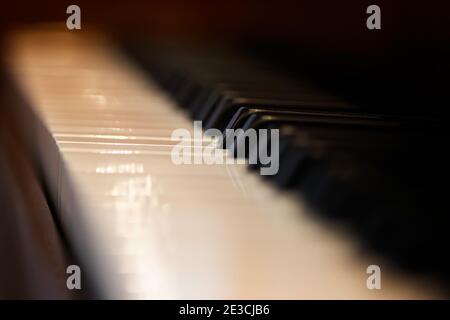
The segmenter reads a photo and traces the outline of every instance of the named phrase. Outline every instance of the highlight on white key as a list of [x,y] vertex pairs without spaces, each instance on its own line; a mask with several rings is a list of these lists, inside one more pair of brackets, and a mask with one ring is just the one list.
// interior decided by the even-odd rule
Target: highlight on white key
[[[173,163],[177,165],[186,164],[186,165],[199,164],[217,165],[224,164],[243,164],[258,165],[261,175],[276,175],[279,169],[279,129],[273,129],[227,129],[223,132],[215,128],[210,128],[203,131],[202,121],[194,121],[194,129],[179,128],[174,130],[171,135],[171,141],[177,142],[173,147],[171,151],[171,159]],[[223,145],[226,149],[221,149]]]

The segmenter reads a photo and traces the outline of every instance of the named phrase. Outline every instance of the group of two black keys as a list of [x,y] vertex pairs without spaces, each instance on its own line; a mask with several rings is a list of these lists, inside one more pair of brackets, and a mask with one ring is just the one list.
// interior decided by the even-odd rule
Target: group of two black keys
[[[262,62],[230,52],[188,50],[158,51],[153,48],[141,48],[128,51],[194,120],[202,121],[204,129],[216,128],[223,132],[225,138],[227,129],[243,129],[243,134],[249,129],[278,129],[280,133],[279,144],[279,171],[274,175],[263,176],[280,187],[300,191],[302,196],[325,217],[337,218],[351,223],[366,242],[373,247],[409,266],[413,265],[418,269],[441,269],[449,264],[428,247],[447,237],[446,227],[450,227],[448,214],[441,213],[438,192],[430,192],[429,186],[447,165],[444,157],[431,161],[430,155],[442,146],[442,133],[445,129],[445,123],[437,119],[394,114],[366,112],[363,108],[320,90],[306,80],[279,71]],[[246,143],[245,138],[233,136],[232,150],[234,154],[238,143]],[[268,147],[257,144],[247,146],[246,157],[255,148]],[[424,219],[424,210],[435,210]],[[258,169],[261,163],[251,164],[250,169]],[[416,249],[422,251],[419,260]]]

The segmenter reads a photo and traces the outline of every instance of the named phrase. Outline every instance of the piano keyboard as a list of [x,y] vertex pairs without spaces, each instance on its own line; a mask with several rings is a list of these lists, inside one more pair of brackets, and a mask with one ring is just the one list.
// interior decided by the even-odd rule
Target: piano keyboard
[[[86,273],[93,280],[101,298],[200,299],[348,299],[414,299],[440,297],[440,292],[425,279],[404,274],[382,257],[363,251],[356,238],[344,228],[317,217],[315,210],[294,192],[281,191],[240,163],[217,165],[175,165],[171,160],[171,150],[175,143],[170,137],[174,129],[185,128],[194,135],[192,121],[178,105],[184,95],[172,98],[101,35],[78,35],[65,31],[28,31],[12,36],[8,63],[14,78],[30,109],[23,111],[33,114],[33,121],[26,126],[52,200],[57,206],[57,216]],[[366,283],[368,276],[366,270],[369,265],[379,265],[382,271],[382,290],[369,290]],[[208,128],[216,124],[214,110],[202,111],[193,103],[188,113],[194,114],[209,113]],[[338,111],[347,105],[337,100],[332,103]],[[211,141],[206,140],[200,149],[208,148]],[[283,127],[282,134],[290,132],[288,127]],[[219,122],[225,126],[231,118]]]

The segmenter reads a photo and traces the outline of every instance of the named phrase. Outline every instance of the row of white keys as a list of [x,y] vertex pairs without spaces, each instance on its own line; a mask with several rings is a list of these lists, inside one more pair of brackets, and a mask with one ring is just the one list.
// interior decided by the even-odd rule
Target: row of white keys
[[[256,175],[248,173],[244,165],[174,165],[169,154],[174,144],[169,137],[174,129],[185,128],[193,132],[193,125],[169,98],[99,36],[74,35],[68,31],[26,31],[13,37],[10,59],[11,69],[35,111],[55,140],[66,168],[61,179],[71,179],[70,186],[77,194],[82,210],[76,210],[65,204],[64,194],[60,195],[62,222],[79,255],[83,257],[106,298],[266,298],[427,298],[435,296],[434,290],[389,270],[390,266],[378,257],[362,255],[351,237],[331,226],[317,221],[300,202],[266,184]],[[368,290],[366,267],[372,264],[380,265],[383,271],[382,290]]]

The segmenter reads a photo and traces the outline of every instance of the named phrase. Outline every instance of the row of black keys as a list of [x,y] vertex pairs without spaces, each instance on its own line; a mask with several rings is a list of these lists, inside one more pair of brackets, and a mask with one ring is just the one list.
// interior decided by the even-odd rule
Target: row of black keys
[[[127,51],[194,119],[203,121],[204,128],[217,128],[226,135],[226,129],[280,129],[279,145],[280,161],[278,174],[263,177],[279,186],[297,191],[325,217],[345,221],[359,234],[363,242],[411,270],[429,272],[445,277],[450,274],[450,260],[446,254],[449,235],[450,217],[447,207],[445,185],[450,175],[448,157],[445,152],[446,136],[446,119],[420,118],[404,115],[366,113],[362,108],[315,88],[307,81],[284,74],[261,63],[234,53],[219,51],[159,51],[147,46],[127,46]],[[258,143],[249,146],[244,134],[229,143],[233,152],[239,144],[246,144],[247,156],[262,146]],[[261,163],[249,165],[252,170],[259,168]]]

